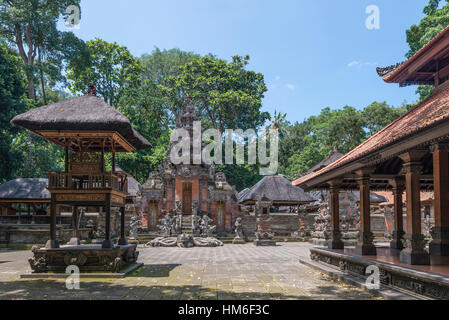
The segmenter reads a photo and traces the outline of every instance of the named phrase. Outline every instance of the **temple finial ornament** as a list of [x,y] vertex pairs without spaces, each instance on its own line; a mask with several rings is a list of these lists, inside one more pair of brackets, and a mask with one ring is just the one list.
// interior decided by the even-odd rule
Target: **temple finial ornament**
[[91,96],[97,96],[97,91],[96,87],[92,82],[89,86],[88,91],[88,95]]

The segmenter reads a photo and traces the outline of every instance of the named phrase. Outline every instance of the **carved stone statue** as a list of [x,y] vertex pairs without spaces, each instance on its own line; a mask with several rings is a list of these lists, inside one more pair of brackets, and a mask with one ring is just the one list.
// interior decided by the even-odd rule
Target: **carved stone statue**
[[172,231],[172,224],[173,226],[172,218],[168,212],[167,211],[162,219],[160,219],[160,225],[158,225],[158,227],[163,235],[166,236],[170,236]]
[[240,217],[239,216],[236,220],[235,225],[235,238],[241,239],[242,238],[243,238],[242,218]]
[[208,236],[215,230],[216,226],[212,226],[211,227],[210,222],[214,221],[210,218],[205,213],[202,218],[200,223],[201,235],[204,236]]
[[139,217],[137,216],[132,216],[130,222],[130,239],[137,239],[138,228],[141,226],[141,221]]
[[182,216],[180,215],[176,215],[173,220],[173,230],[175,234],[180,234],[182,231]]

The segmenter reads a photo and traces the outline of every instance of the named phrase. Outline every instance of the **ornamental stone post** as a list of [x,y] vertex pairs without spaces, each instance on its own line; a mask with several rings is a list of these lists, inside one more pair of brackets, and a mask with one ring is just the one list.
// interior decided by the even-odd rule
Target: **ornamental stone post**
[[405,175],[406,179],[407,222],[407,233],[404,237],[405,247],[400,254],[400,262],[403,263],[413,265],[430,265],[430,256],[425,249],[426,242],[424,236],[421,232],[420,187],[420,179],[422,170],[421,159],[426,152],[422,150],[414,150],[399,156],[404,162]]
[[393,239],[390,243],[390,248],[400,250],[404,248],[403,242],[403,238],[405,233],[403,230],[403,193],[405,189],[405,180],[401,177],[397,177],[390,182],[393,187],[392,191],[394,200],[394,228],[392,236]]
[[370,202],[370,175],[373,171],[371,168],[366,170],[361,170],[357,172],[359,178],[360,196],[360,229],[358,237],[358,241],[356,247],[356,253],[362,255],[376,255],[377,251],[375,246],[373,242],[374,238],[372,231],[371,233]]
[[330,187],[329,192],[330,190],[330,203],[331,225],[331,238],[328,242],[328,249],[344,249],[344,244],[342,240],[342,235],[340,229],[339,204],[339,195],[341,180],[337,181],[332,181],[329,183]]
[[433,155],[434,196],[435,227],[431,229],[432,240],[429,246],[430,255],[435,256],[449,256],[449,159],[448,144],[436,144],[431,147]]

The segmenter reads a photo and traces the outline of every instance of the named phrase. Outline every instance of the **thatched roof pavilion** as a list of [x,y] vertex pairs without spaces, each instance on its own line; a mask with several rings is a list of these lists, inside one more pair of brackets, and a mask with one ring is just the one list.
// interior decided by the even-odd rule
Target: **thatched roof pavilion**
[[48,179],[42,178],[18,178],[20,179],[11,180],[5,183],[0,185],[0,201],[12,200],[25,201],[32,201],[36,200],[41,201],[46,201],[50,204],[50,193],[47,189],[48,185]]
[[[104,136],[110,137],[104,147],[104,152],[112,152],[111,148],[116,152],[127,152],[140,149],[145,149],[151,147],[151,144],[135,130],[133,129],[129,120],[117,110],[92,93],[85,96],[76,97],[63,101],[33,109],[25,113],[18,115],[11,120],[12,124],[20,126],[36,133],[42,136],[52,142],[65,147],[65,138],[72,138],[74,132],[77,137],[102,138]],[[80,142],[73,140],[68,149],[75,151],[80,151],[83,147]],[[101,152],[101,147],[100,143],[94,143],[88,146],[90,152]],[[112,147],[111,139],[116,142],[114,147]]]
[[277,176],[266,176],[251,188],[249,190],[245,189],[239,195],[239,202],[243,204],[253,204],[264,196],[275,204],[292,205],[298,205],[310,203],[316,201],[316,199],[302,189],[298,187],[293,186],[290,181],[283,176],[279,175]]

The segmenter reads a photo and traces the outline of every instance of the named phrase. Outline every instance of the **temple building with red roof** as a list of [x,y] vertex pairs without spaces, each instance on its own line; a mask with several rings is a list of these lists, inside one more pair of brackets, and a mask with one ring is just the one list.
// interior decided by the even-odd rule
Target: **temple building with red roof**
[[[400,279],[398,266],[428,266],[409,269],[430,272],[438,272],[449,277],[449,267],[441,267],[449,265],[449,189],[449,78],[449,26],[407,61],[388,68],[379,68],[378,73],[386,83],[397,83],[401,86],[420,84],[435,85],[431,96],[354,149],[323,169],[299,178],[293,184],[307,190],[328,190],[331,194],[331,210],[332,239],[327,250],[317,248],[311,249],[313,259],[330,264],[337,265],[343,270],[359,270],[361,275],[365,276],[359,267],[375,263],[381,269],[382,281],[387,284],[393,284],[428,296],[449,297],[449,286],[444,286],[442,281],[438,282],[438,289],[428,281],[430,277],[414,274],[415,284],[419,282],[419,290],[411,284],[412,275],[404,281],[404,274]],[[392,193],[394,200],[394,233],[390,248],[382,248],[374,246],[370,220],[370,191],[387,190]],[[356,249],[342,251],[344,247],[341,237],[339,221],[339,190],[355,190],[360,191],[360,231]],[[434,204],[435,226],[432,230],[432,240],[428,244],[423,234],[421,222],[421,191],[433,191],[434,195]],[[406,196],[406,235],[402,223],[403,200],[402,196],[404,189]]]

